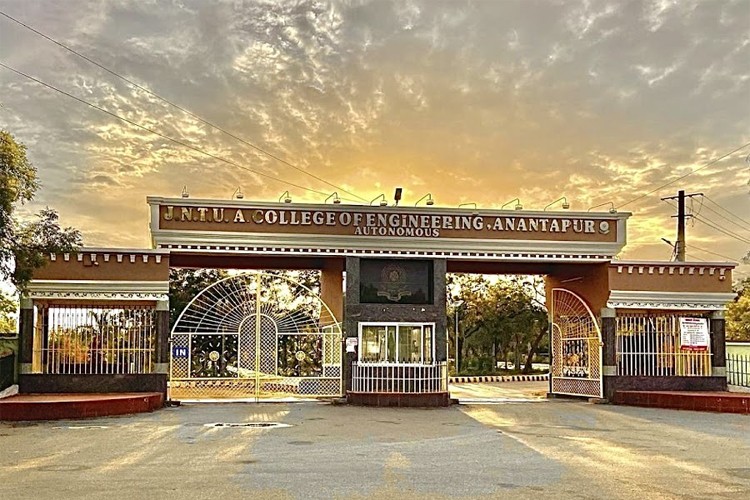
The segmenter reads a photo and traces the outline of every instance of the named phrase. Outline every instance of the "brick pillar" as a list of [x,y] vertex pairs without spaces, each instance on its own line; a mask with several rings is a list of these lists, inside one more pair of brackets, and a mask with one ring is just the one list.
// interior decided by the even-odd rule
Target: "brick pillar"
[[20,303],[19,326],[19,338],[18,351],[19,374],[28,374],[33,372],[32,366],[33,358],[34,334],[34,312],[32,299],[25,297],[21,297]]
[[725,340],[725,319],[724,310],[711,312],[709,322],[712,358],[712,376],[726,376],[726,363]]
[[344,260],[333,260],[327,262],[321,271],[320,284],[320,294],[321,298],[331,311],[335,318],[335,320],[343,325],[344,313],[343,282]]
[[166,299],[157,301],[155,322],[156,330],[156,347],[154,355],[154,372],[161,374],[168,374],[170,357],[170,345],[169,341],[170,333],[169,323],[170,319],[169,304],[169,300]]
[[603,347],[602,350],[602,375],[603,392],[605,399],[611,399],[613,395],[613,388],[611,387],[613,381],[612,377],[616,376],[617,371],[616,352],[616,311],[612,308],[601,308],[601,331]]

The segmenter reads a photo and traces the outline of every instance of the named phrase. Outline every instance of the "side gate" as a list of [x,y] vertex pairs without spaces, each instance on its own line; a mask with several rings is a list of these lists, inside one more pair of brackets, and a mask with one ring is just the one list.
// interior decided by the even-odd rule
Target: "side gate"
[[552,301],[549,309],[552,329],[551,393],[593,397],[603,397],[602,375],[602,344],[599,324],[587,304],[576,294],[566,289],[556,288],[552,290]]
[[252,272],[223,279],[200,292],[182,312],[171,332],[171,351],[169,397],[176,400],[203,399],[263,399],[329,397],[342,395],[342,334],[339,323],[319,296],[301,284],[285,277],[270,273]]

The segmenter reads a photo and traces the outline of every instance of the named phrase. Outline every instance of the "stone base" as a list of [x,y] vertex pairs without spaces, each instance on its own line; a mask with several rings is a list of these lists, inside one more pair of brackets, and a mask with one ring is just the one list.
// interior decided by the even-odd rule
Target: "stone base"
[[167,374],[150,373],[152,374],[94,374],[84,375],[62,374],[19,374],[19,394],[39,393],[114,393],[157,392],[162,394],[166,401],[167,391]]
[[392,407],[445,407],[450,406],[451,400],[448,392],[415,394],[409,393],[367,393],[353,392],[349,391],[347,394],[347,402],[352,405],[363,406]]
[[605,376],[603,380],[604,388],[604,398],[614,401],[615,392],[624,391],[706,391],[721,392],[727,390],[727,381],[726,377],[707,376],[708,377],[680,377],[674,376],[652,377],[630,376]]

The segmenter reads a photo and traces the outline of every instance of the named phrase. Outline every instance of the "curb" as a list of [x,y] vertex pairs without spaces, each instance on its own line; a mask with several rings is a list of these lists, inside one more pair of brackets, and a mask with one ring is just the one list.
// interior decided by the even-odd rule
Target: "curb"
[[549,380],[549,374],[540,374],[538,375],[521,375],[499,376],[469,376],[449,377],[449,383],[466,383],[489,382],[520,382],[541,381],[545,381]]

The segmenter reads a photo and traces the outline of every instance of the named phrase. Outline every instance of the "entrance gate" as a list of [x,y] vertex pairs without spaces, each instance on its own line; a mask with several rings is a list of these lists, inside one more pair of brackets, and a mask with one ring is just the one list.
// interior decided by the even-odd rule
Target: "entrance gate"
[[342,337],[340,325],[326,304],[306,286],[280,275],[261,272],[252,272],[223,279],[200,292],[182,312],[171,332],[171,354],[169,391],[171,399],[248,399],[337,396],[342,395]]
[[551,389],[552,393],[594,397],[603,397],[602,377],[602,345],[600,328],[588,305],[576,294],[568,290],[556,288],[552,290],[550,313],[552,326],[552,348]]

